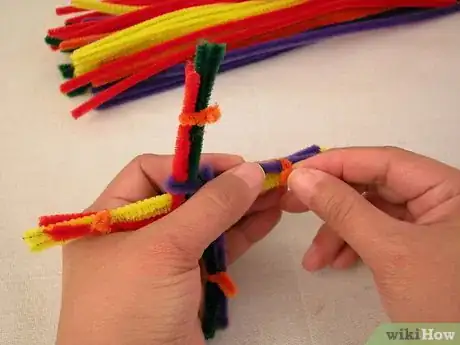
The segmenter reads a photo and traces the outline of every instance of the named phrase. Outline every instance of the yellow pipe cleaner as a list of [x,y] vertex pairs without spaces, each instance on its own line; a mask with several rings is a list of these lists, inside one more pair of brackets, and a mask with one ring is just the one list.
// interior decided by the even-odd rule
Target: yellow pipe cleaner
[[119,15],[138,10],[143,7],[139,6],[124,5],[118,4],[114,4],[107,2],[102,2],[95,0],[71,0],[71,6],[81,9],[86,10],[98,11],[98,12],[115,15]]
[[[107,54],[112,58],[120,56],[118,53],[125,55],[142,50],[155,43],[160,43],[165,41],[200,29],[232,20],[236,20],[285,7],[304,0],[277,0],[269,2],[263,1],[250,1],[233,4],[215,4],[199,6],[193,8],[189,8],[169,13],[133,26],[133,27],[122,30],[101,40],[80,49],[86,52],[83,57],[79,57],[80,52],[75,51],[72,60],[76,68],[76,76],[80,73],[80,64],[91,63],[97,67],[97,63],[108,57]],[[103,50],[99,53],[95,53],[103,46]]]
[[96,68],[106,61],[135,53],[150,47],[178,37],[183,36],[195,31],[235,20],[239,20],[292,6],[308,0],[253,0],[240,3],[232,3],[204,5],[180,10],[165,14],[119,31],[95,42],[89,44],[74,51],[70,57],[75,68],[75,75],[79,76]]
[[[108,217],[110,220],[110,224],[115,224],[140,221],[149,219],[170,213],[172,204],[172,195],[167,193],[130,204],[108,211]],[[23,238],[26,243],[33,252],[38,252],[51,247],[67,243],[69,241],[54,241],[48,233],[52,228],[57,226],[80,225],[93,225],[97,219],[98,214],[94,214],[77,218],[67,221],[60,222],[46,226],[37,227],[29,230],[24,233]],[[265,178],[263,189],[266,191],[280,186],[280,174],[267,174]]]

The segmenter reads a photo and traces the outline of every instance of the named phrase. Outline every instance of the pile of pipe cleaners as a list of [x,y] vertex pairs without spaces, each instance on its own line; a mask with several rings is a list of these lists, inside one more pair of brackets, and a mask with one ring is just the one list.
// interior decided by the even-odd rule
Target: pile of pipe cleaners
[[221,66],[221,72],[230,70],[275,56],[326,38],[367,30],[403,25],[450,14],[460,9],[455,0],[235,0],[170,0],[166,1],[150,0],[71,0],[70,5],[56,8],[57,15],[70,15],[63,26],[49,29],[45,41],[54,50],[69,54],[69,64],[60,64],[59,68],[65,80],[60,87],[61,92],[70,96],[89,94],[90,98],[71,111],[72,117],[78,118],[95,109],[104,109],[180,86],[185,82],[184,63],[193,56],[195,46],[200,39],[226,44],[228,53]]

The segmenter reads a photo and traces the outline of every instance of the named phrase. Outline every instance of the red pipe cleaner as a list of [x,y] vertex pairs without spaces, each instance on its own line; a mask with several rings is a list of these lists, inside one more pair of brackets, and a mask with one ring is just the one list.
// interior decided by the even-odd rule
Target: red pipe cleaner
[[67,39],[68,33],[71,32],[94,25],[94,23],[90,22],[81,22],[75,24],[64,26],[49,29],[48,31],[48,35],[54,38],[57,38],[63,40],[63,39]]
[[[172,176],[175,181],[180,182],[186,182],[188,178],[188,164],[190,149],[190,130],[193,126],[185,125],[179,125],[176,141],[175,154],[173,159]],[[184,93],[184,99],[182,113],[192,113],[195,111],[196,101],[198,95],[200,83],[200,75],[195,70],[192,62],[189,61],[186,63]],[[185,195],[173,195],[172,209],[176,208],[185,201]]]
[[[122,66],[119,70],[113,70],[99,77],[95,78],[91,81],[92,85],[95,87],[101,86],[106,84],[118,81],[127,77],[141,72],[146,68],[161,61],[167,60],[169,55],[173,54],[174,50],[170,50],[159,56],[153,56],[143,61],[139,61],[130,65],[126,65]],[[188,44],[181,46],[179,50],[175,49],[176,52],[182,51],[182,52],[186,51],[183,56],[181,62],[192,57],[195,45],[194,42],[189,42]],[[167,65],[165,69],[172,66]]]
[[86,216],[90,216],[95,214],[98,212],[84,212],[80,213],[67,214],[57,215],[53,215],[43,216],[39,218],[39,226],[46,226],[57,223],[71,220],[77,218],[83,217]]
[[87,224],[82,225],[57,225],[53,226],[49,229],[46,229],[43,231],[55,241],[65,241],[81,237],[86,236],[92,233],[92,226]]
[[174,65],[184,61],[183,53],[177,53],[173,55],[135,75],[132,76],[99,93],[94,97],[79,106],[72,111],[72,116],[76,119],[109,100],[124,91],[157,73],[165,69],[171,65],[171,62]]
[[[65,241],[82,237],[92,234],[98,234],[94,229],[93,224],[67,224],[65,225],[51,225],[48,229],[44,229],[44,233],[51,237],[55,241]],[[119,232],[134,231],[146,226],[165,216],[167,214],[163,214],[145,220],[129,222],[125,222],[110,224],[109,231],[110,233]],[[78,218],[84,215],[98,214],[95,212],[91,213],[73,214],[74,218]]]
[[77,38],[62,41],[59,46],[59,50],[63,51],[76,49],[88,44],[96,41],[107,36],[106,34],[102,34],[100,35],[94,35]]
[[[173,165],[172,174],[175,181],[184,182],[188,179],[188,158],[190,150],[189,131],[192,126],[186,125],[179,125],[178,133],[176,143],[175,155],[173,161]],[[182,113],[192,113],[195,111],[196,99],[198,95],[200,83],[200,76],[195,70],[192,62],[188,61],[186,64],[184,92],[184,99]]]
[[66,25],[70,25],[82,22],[86,19],[88,18],[95,17],[112,17],[112,15],[95,11],[91,11],[91,12],[76,16],[66,19],[65,22]]
[[[44,232],[50,236],[56,241],[60,241],[77,238],[94,232],[93,225],[91,224],[76,224],[72,225],[68,224],[64,225],[54,225],[56,222],[67,221],[85,216],[96,215],[99,212],[83,212],[85,213],[80,213],[61,215],[44,216],[40,218],[39,226],[49,226],[49,229],[45,229]],[[110,225],[110,232],[117,232],[134,231],[146,226],[163,217],[168,213],[138,221],[114,223]]]
[[126,13],[119,16],[112,16],[100,22],[90,22],[91,25],[79,28],[70,28],[63,32],[59,32],[59,39],[69,39],[83,36],[106,33],[126,28],[147,20],[152,18],[151,17],[150,13],[154,13],[155,6],[152,6],[144,8],[135,11]]
[[56,15],[60,16],[70,14],[82,12],[86,11],[87,10],[77,8],[72,6],[60,6],[55,9]]

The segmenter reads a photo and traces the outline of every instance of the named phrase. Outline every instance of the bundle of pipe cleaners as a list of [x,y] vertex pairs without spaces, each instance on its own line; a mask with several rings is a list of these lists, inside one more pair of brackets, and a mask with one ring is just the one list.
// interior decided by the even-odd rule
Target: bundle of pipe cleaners
[[57,15],[73,15],[65,20],[65,26],[50,29],[45,40],[54,50],[70,53],[70,63],[59,66],[63,76],[68,79],[60,87],[61,92],[71,96],[90,91],[91,97],[72,111],[73,118],[78,118],[94,109],[108,108],[184,84],[183,63],[192,57],[197,40],[204,39],[219,43],[225,43],[229,52],[222,64],[221,72],[266,59],[325,38],[360,31],[406,24],[437,17],[458,11],[457,0],[218,0],[171,0],[167,1],[145,0],[71,0],[71,5],[56,8]]
[[[185,65],[185,93],[182,111],[179,117],[180,124],[178,129],[171,175],[166,184],[167,193],[114,209],[93,212],[51,215],[39,217],[39,226],[26,232],[23,238],[32,251],[38,251],[85,237],[104,235],[118,232],[138,230],[166,215],[185,202],[207,182],[214,178],[216,174],[210,166],[201,166],[200,163],[205,125],[215,123],[221,116],[218,105],[209,105],[210,98],[215,78],[224,57],[225,45],[203,42],[197,46],[194,63],[188,61]],[[205,296],[204,303],[205,307],[202,319],[202,326],[205,337],[210,338],[214,336],[216,330],[225,328],[228,324],[227,305],[227,297],[235,296],[236,288],[227,273],[225,254],[225,242],[223,234],[205,250],[202,258],[207,276],[207,281],[204,287]],[[266,174],[264,185],[264,191],[285,185],[293,164],[318,154],[323,150],[318,146],[314,145],[281,159],[267,161],[260,164]]]

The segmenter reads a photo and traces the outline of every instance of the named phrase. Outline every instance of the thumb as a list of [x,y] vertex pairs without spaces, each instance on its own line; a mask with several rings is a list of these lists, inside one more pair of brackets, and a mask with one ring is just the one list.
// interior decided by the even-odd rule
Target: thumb
[[396,221],[376,208],[354,189],[339,179],[322,171],[310,169],[296,169],[291,174],[288,181],[288,185],[297,198],[324,221],[343,239],[364,258],[369,250],[373,251],[388,238],[388,232],[395,228]]
[[189,200],[169,215],[160,221],[168,237],[176,246],[190,254],[200,257],[205,249],[217,238],[242,218],[257,198],[261,192],[265,175],[259,164],[255,163],[243,163],[212,180],[204,186]]

